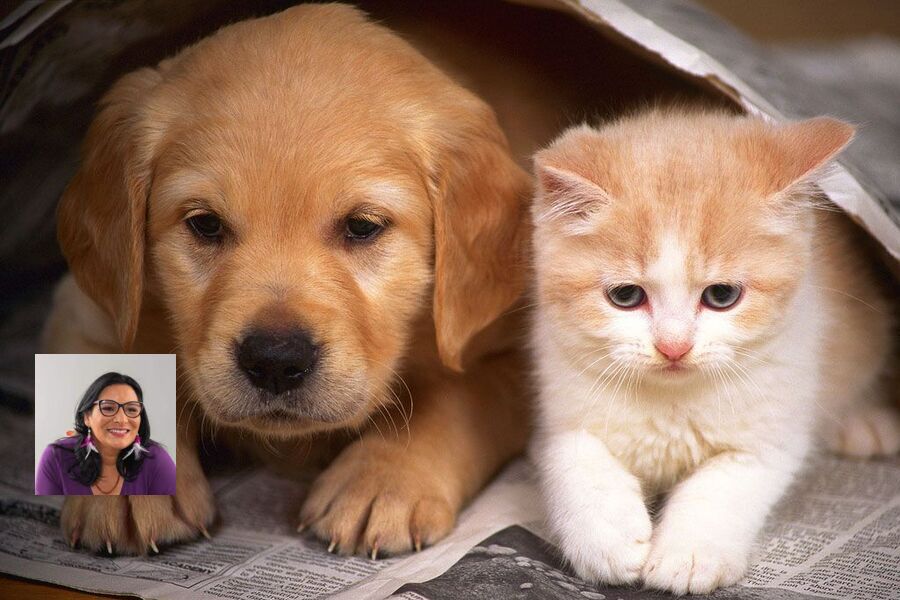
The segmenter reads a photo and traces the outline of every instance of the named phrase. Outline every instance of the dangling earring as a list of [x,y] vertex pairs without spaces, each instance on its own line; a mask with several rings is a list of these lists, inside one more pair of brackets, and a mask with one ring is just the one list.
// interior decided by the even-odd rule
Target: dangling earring
[[141,453],[145,453],[150,452],[141,445],[141,440],[140,435],[136,435],[135,440],[132,447],[129,451],[123,458],[123,461],[134,453],[136,459],[139,458]]
[[88,427],[88,432],[81,445],[83,447],[87,447],[87,452],[85,457],[89,456],[91,451],[99,453],[96,448],[94,444],[91,435],[91,431]]

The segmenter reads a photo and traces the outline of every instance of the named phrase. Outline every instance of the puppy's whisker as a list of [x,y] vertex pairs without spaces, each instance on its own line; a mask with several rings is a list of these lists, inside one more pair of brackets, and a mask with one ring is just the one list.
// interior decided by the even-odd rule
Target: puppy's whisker
[[399,439],[399,431],[389,409],[380,402],[375,405],[377,411],[379,415],[381,415],[386,425],[390,425],[390,427],[394,432],[394,437]]
[[262,444],[266,449],[268,451],[276,457],[280,457],[281,455],[280,451],[272,444],[270,438],[264,434],[259,434],[258,438]]
[[[408,448],[411,440],[410,421],[410,417],[406,412],[403,403],[397,393],[389,387],[387,391],[390,396],[386,398],[387,402],[386,411],[393,425],[394,422],[390,406],[396,406],[400,413],[403,420],[402,422],[402,426],[406,433],[406,439],[405,448]],[[399,432],[395,425],[395,430],[399,439]]]
[[201,433],[200,437],[201,441],[201,445],[204,453],[208,455],[209,453],[206,447],[206,441],[207,437],[206,430],[207,421],[208,419],[206,411],[201,411],[201,422],[200,427]]
[[376,421],[372,416],[371,414],[370,414],[366,417],[368,421],[372,423],[382,440],[386,440],[386,439]]
[[396,423],[390,407],[394,402],[396,398],[396,395],[393,395],[393,391],[388,388],[388,392],[393,396],[394,400],[390,397],[385,399],[388,400],[387,404],[383,408],[383,409],[390,421],[391,425],[395,432],[395,436],[399,439],[400,435],[400,431]]
[[363,435],[363,431],[361,425],[357,423],[353,425],[353,429],[355,430],[356,434],[356,438],[357,440],[362,439]]
[[[393,397],[393,401],[388,403],[388,405],[395,405],[400,412],[404,422],[404,427],[407,433],[407,446],[411,440],[410,428],[410,424],[412,417],[414,404],[413,395],[409,386],[405,380],[399,372],[391,366],[383,362],[368,358],[366,358],[367,362],[378,367],[381,367],[389,371],[394,377],[404,387],[409,403],[409,409],[407,412],[405,404],[395,390],[390,386],[386,389]],[[393,425],[393,418],[390,413],[390,408],[386,408],[388,415]],[[399,431],[394,424],[394,428],[397,433],[397,437],[399,437]]]
[[407,438],[405,447],[408,448],[411,439],[411,435],[409,427],[409,420],[403,408],[402,402],[399,397],[393,389],[388,388],[389,397],[385,398],[387,401],[387,405],[385,409],[395,430],[396,435],[399,439],[400,434],[394,422],[390,406],[395,405],[398,407],[403,418],[403,427],[406,432]]

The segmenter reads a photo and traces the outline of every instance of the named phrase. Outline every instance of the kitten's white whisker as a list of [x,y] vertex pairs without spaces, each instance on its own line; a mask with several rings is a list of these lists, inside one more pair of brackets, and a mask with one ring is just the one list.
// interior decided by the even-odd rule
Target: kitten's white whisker
[[729,367],[734,369],[741,379],[751,386],[756,395],[755,399],[765,404],[770,418],[777,419],[774,413],[774,409],[771,402],[769,401],[769,397],[754,379],[751,371],[737,362],[732,362]]
[[637,394],[639,388],[636,384],[632,390],[632,383],[636,383],[642,370],[634,367],[631,372],[628,382],[624,391],[625,396],[630,399]]
[[[732,411],[732,415],[735,416],[734,397],[734,392],[739,391],[735,389],[736,385],[734,378],[737,377],[737,372],[726,362],[722,363],[723,371],[723,374],[726,378],[729,403]],[[724,370],[726,367],[728,371]]]
[[525,310],[536,307],[545,305],[546,303],[538,301],[532,303],[517,307],[500,314],[498,317],[498,319],[512,314],[520,311]]
[[613,396],[617,396],[622,385],[626,377],[630,376],[630,373],[634,367],[630,364],[625,364],[625,370],[622,374],[612,392]]
[[731,351],[740,356],[752,359],[765,364],[775,364],[773,360],[769,357],[742,347],[732,346]]
[[617,358],[613,358],[611,363],[605,368],[595,380],[591,387],[588,390],[588,396],[591,397],[599,383],[604,380],[605,375],[612,369],[618,366],[622,362]]
[[[606,386],[609,379],[614,376],[616,371],[619,367],[618,361],[614,361],[593,383],[586,395],[589,401],[588,410],[584,412],[589,415],[596,403]],[[606,373],[610,368],[614,370],[607,375]]]
[[[619,359],[614,359],[604,370],[593,383],[589,389],[586,395],[589,400],[588,407],[579,425],[583,428],[586,418],[591,415],[596,404],[603,392],[611,381],[623,367],[624,363]],[[607,412],[607,425],[608,419],[609,412]],[[612,402],[611,396],[609,401]]]
[[[609,394],[609,399],[604,422],[604,435],[608,437],[609,427],[609,421],[616,403],[618,399],[616,391]],[[614,379],[618,379],[618,383],[616,386],[616,390],[618,390],[619,385],[626,369],[630,367],[623,362],[620,362],[619,367],[615,370],[607,383],[603,387],[603,391],[607,388],[609,383]]]
[[735,371],[743,381],[752,386],[757,395],[757,398],[762,399],[766,398],[766,395],[762,389],[753,378],[750,370],[736,361],[731,361],[725,364],[731,369]]
[[707,376],[714,386],[716,391],[716,399],[717,415],[720,426],[722,422],[721,411],[721,403],[719,399],[720,391],[719,393],[718,383],[714,376],[714,372],[711,368],[703,370],[703,374]]
[[720,427],[722,423],[721,409],[722,389],[727,385],[722,375],[720,367],[716,364],[713,365],[713,374],[715,378],[716,386],[716,393],[717,407]]
[[725,364],[746,384],[752,386],[753,390],[756,394],[755,399],[764,404],[769,417],[773,422],[777,421],[777,417],[774,412],[774,408],[771,402],[769,402],[769,397],[753,378],[751,372],[745,367],[734,361]]
[[812,284],[809,285],[818,289],[834,292],[854,300],[873,311],[879,314],[884,314],[884,311],[870,304],[864,300],[848,292],[841,290],[829,287]]
[[732,383],[727,374],[720,364],[718,366],[718,372],[722,380],[722,386],[725,393],[725,397],[729,405],[729,407],[732,413],[732,417],[735,417],[735,410],[733,396]]
[[[578,374],[579,377],[585,373],[589,368],[593,366],[598,362],[609,356],[615,352],[608,352],[595,360],[583,368]],[[583,358],[589,357],[598,352],[600,352],[613,346],[615,344],[607,344],[607,345],[587,353]]]

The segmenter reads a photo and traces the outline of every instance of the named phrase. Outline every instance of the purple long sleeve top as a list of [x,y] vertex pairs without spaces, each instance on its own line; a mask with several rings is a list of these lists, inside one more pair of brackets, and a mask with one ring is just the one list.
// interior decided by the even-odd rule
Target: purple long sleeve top
[[[40,459],[36,474],[35,485],[35,495],[92,495],[91,488],[73,479],[68,471],[77,463],[74,452],[78,439],[73,437],[59,440],[47,446]],[[148,454],[144,456],[141,469],[137,477],[132,481],[124,481],[120,495],[174,495],[176,491],[176,465],[166,451],[158,444],[154,443],[147,448]]]

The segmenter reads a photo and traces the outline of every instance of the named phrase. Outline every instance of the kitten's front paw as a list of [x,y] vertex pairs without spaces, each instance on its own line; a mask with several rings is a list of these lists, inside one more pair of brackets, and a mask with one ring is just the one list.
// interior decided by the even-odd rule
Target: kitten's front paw
[[558,526],[563,554],[579,577],[591,583],[603,582],[611,585],[630,584],[638,581],[649,552],[652,529],[650,518],[640,495],[635,493],[605,498],[592,513],[574,518],[562,518],[565,522]]
[[673,539],[662,536],[653,542],[651,551],[643,570],[643,578],[647,587],[668,591],[680,595],[687,594],[708,594],[719,588],[731,585],[739,581],[746,571],[748,564],[747,552],[740,549],[728,549],[705,540]]

